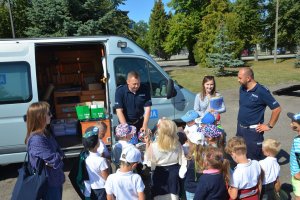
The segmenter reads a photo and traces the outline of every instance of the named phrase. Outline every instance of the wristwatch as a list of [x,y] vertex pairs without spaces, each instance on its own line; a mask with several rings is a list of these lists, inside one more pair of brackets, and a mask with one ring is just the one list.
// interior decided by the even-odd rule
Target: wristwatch
[[268,122],[267,125],[271,130],[273,127],[274,126],[271,126]]

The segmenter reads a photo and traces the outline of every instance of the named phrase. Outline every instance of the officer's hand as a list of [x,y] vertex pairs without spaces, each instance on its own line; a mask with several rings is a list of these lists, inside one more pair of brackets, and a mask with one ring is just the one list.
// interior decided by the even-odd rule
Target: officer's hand
[[256,131],[260,133],[263,132],[271,130],[271,128],[270,128],[265,124],[258,124],[257,128],[256,126]]

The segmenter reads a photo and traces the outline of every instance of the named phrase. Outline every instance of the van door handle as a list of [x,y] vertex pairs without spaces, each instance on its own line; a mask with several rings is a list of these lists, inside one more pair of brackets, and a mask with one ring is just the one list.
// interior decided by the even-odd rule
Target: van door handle
[[182,102],[186,101],[186,99],[181,99]]

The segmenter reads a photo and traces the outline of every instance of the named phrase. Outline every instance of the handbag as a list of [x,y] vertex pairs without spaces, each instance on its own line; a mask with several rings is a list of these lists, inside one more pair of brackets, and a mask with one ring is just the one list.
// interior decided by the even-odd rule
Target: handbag
[[24,162],[22,166],[18,171],[19,174],[15,185],[12,194],[12,196],[11,200],[29,200],[40,199],[47,193],[48,183],[48,176],[45,163],[43,159],[39,158],[38,157],[37,164],[37,169],[35,169],[31,166],[29,156],[27,151]]

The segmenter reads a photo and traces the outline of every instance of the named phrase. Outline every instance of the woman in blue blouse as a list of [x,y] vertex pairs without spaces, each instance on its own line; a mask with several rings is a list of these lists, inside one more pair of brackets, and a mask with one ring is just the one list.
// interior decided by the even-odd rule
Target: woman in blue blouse
[[217,92],[216,91],[216,85],[215,81],[214,76],[206,76],[203,78],[202,85],[202,91],[196,95],[194,103],[194,110],[197,111],[201,119],[207,112],[211,112],[212,114],[221,113],[225,112],[226,110],[224,102],[222,103],[221,107],[217,110],[213,110],[210,106],[210,99],[214,97],[220,97],[221,95]]
[[30,162],[33,168],[37,168],[37,162],[38,158],[43,159],[46,165],[46,169],[48,173],[48,189],[46,195],[45,193],[43,199],[48,200],[61,200],[62,196],[63,184],[65,180],[63,169],[63,159],[64,155],[60,148],[55,139],[46,129],[46,127],[50,122],[52,115],[49,109],[50,105],[46,102],[37,102],[30,105],[27,111],[27,134],[25,140],[29,154]]

